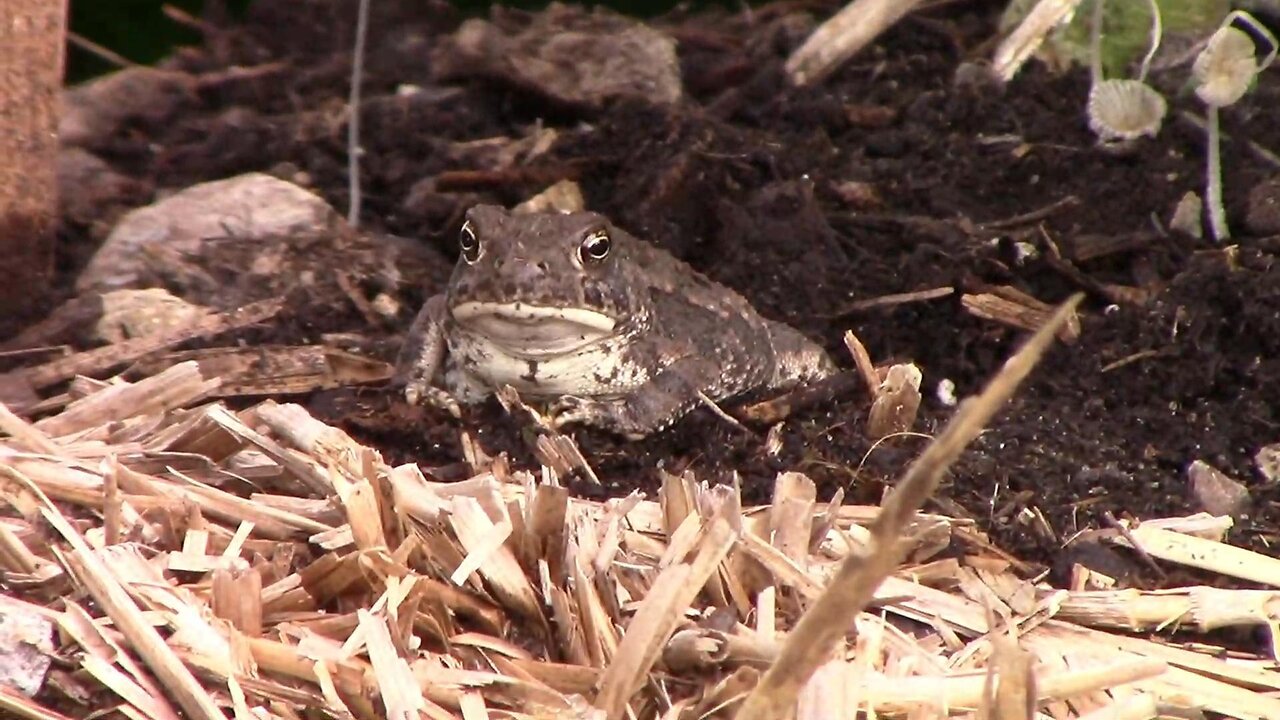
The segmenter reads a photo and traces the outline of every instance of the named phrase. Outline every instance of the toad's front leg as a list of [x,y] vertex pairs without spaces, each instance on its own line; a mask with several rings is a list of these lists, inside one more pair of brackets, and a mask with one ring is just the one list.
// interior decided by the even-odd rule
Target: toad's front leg
[[669,427],[699,402],[699,394],[703,388],[710,387],[719,370],[715,364],[703,358],[688,357],[678,360],[662,370],[656,377],[627,395],[616,398],[586,398],[565,395],[551,407],[552,422],[557,429],[570,424],[582,424],[607,430],[635,440]]
[[446,297],[441,294],[428,299],[414,321],[404,341],[397,360],[396,385],[403,385],[405,397],[410,404],[425,404],[445,410],[455,417],[460,417],[461,413],[457,400],[434,384],[443,363],[447,348],[444,326],[444,319],[447,312]]

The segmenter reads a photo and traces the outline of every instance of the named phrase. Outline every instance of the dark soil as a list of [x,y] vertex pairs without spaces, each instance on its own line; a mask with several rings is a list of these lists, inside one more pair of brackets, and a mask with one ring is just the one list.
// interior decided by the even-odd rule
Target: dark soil
[[[961,397],[979,390],[1026,333],[970,315],[955,296],[848,313],[856,300],[940,287],[969,292],[1006,284],[1051,305],[1082,289],[1088,294],[1079,341],[1054,348],[1010,406],[954,467],[934,509],[971,516],[1003,547],[1025,560],[1052,565],[1073,533],[1105,525],[1104,514],[1150,518],[1196,512],[1187,491],[1186,466],[1200,458],[1251,487],[1253,508],[1238,521],[1235,540],[1261,549],[1278,539],[1277,489],[1258,474],[1252,459],[1259,446],[1280,441],[1280,238],[1249,235],[1242,220],[1248,190],[1278,171],[1236,140],[1224,143],[1225,187],[1235,250],[1163,230],[1182,194],[1202,187],[1204,137],[1177,113],[1202,111],[1196,98],[1180,90],[1190,71],[1186,64],[1154,76],[1172,104],[1164,130],[1121,155],[1098,148],[1085,120],[1086,70],[1058,75],[1033,62],[1005,89],[957,79],[960,64],[989,57],[1001,2],[956,2],[907,19],[817,88],[796,90],[785,83],[781,64],[816,22],[799,3],[659,18],[654,22],[677,38],[688,100],[675,110],[624,102],[589,116],[486,81],[433,82],[428,51],[461,20],[447,7],[413,0],[379,0],[374,6],[364,89],[364,225],[435,246],[453,257],[459,214],[477,200],[514,204],[564,176],[580,181],[589,205],[746,295],[764,312],[821,339],[849,367],[841,335],[855,331],[877,363],[914,360],[924,372],[920,433],[933,434],[954,412],[935,397],[939,381],[950,379]],[[283,69],[203,86],[194,102],[163,123],[138,123],[102,154],[113,166],[159,190],[259,169],[297,178],[299,171],[341,212],[347,207],[344,104],[356,2],[258,0],[243,26],[220,30],[170,60],[170,66],[202,74],[284,61]],[[740,479],[747,501],[766,501],[779,470],[801,470],[816,480],[823,498],[841,488],[852,501],[875,502],[927,441],[921,436],[874,444],[862,434],[869,398],[858,392],[806,411],[785,423],[781,453],[766,456],[763,429],[741,431],[700,410],[663,435],[632,444],[590,431],[576,435],[610,494],[656,489],[657,468],[689,469],[708,482]],[[315,414],[346,429],[396,463],[414,461],[446,478],[461,459],[458,432],[469,429],[489,452],[507,451],[518,465],[532,462],[518,424],[493,403],[457,422],[405,404],[386,390],[350,389],[303,398]],[[1280,150],[1280,125],[1265,115],[1280,104],[1280,79],[1274,71],[1222,119],[1229,134]],[[316,341],[321,330],[383,335],[391,349],[411,317],[393,332],[363,326],[358,313],[297,309],[257,341]],[[526,136],[537,121],[560,131],[552,150],[528,165],[498,170],[472,140]],[[67,229],[66,282],[90,251],[81,225]],[[1075,262],[1076,249],[1100,235],[1128,243],[1129,249]],[[1000,224],[1070,197],[1076,200],[1041,219]],[[1113,303],[1112,285],[1137,288],[1133,301]],[[404,288],[412,311],[433,288]],[[422,88],[416,95],[395,94],[403,84]],[[1048,530],[1027,518],[1041,512]]]

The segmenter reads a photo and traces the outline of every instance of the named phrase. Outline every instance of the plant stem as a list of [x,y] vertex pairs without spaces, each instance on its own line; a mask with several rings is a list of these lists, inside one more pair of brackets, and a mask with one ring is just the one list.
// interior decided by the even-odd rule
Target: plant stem
[[1162,19],[1160,10],[1157,0],[1148,0],[1148,4],[1152,17],[1149,38],[1149,48],[1141,63],[1138,77],[1139,81],[1145,82],[1152,61],[1159,48],[1162,37]]
[[349,101],[348,142],[349,205],[348,214],[348,223],[353,227],[357,227],[359,223],[361,200],[360,177],[360,108],[362,79],[370,0],[360,0],[358,11]]
[[1094,0],[1093,4],[1090,31],[1090,57],[1091,85],[1095,87],[1103,80],[1102,55],[1102,30],[1106,0]]
[[1220,147],[1219,112],[1216,106],[1208,105],[1207,110],[1208,134],[1207,165],[1205,202],[1209,211],[1211,232],[1215,241],[1221,243],[1231,237],[1227,225],[1222,197],[1222,187]]

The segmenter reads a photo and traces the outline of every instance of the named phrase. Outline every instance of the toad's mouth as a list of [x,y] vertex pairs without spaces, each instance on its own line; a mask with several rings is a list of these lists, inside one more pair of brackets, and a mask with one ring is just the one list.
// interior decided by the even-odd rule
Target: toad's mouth
[[593,310],[577,308],[559,308],[516,303],[463,302],[451,308],[453,317],[464,329],[481,336],[514,355],[533,358],[566,354],[611,336],[617,322],[607,315]]

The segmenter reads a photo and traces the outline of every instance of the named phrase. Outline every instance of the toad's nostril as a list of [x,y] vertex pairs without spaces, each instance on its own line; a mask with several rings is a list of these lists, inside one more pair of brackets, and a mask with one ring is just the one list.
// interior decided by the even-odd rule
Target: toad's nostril
[[526,286],[543,281],[547,274],[547,267],[545,263],[539,262],[517,261],[513,261],[511,269],[511,275],[519,285]]

